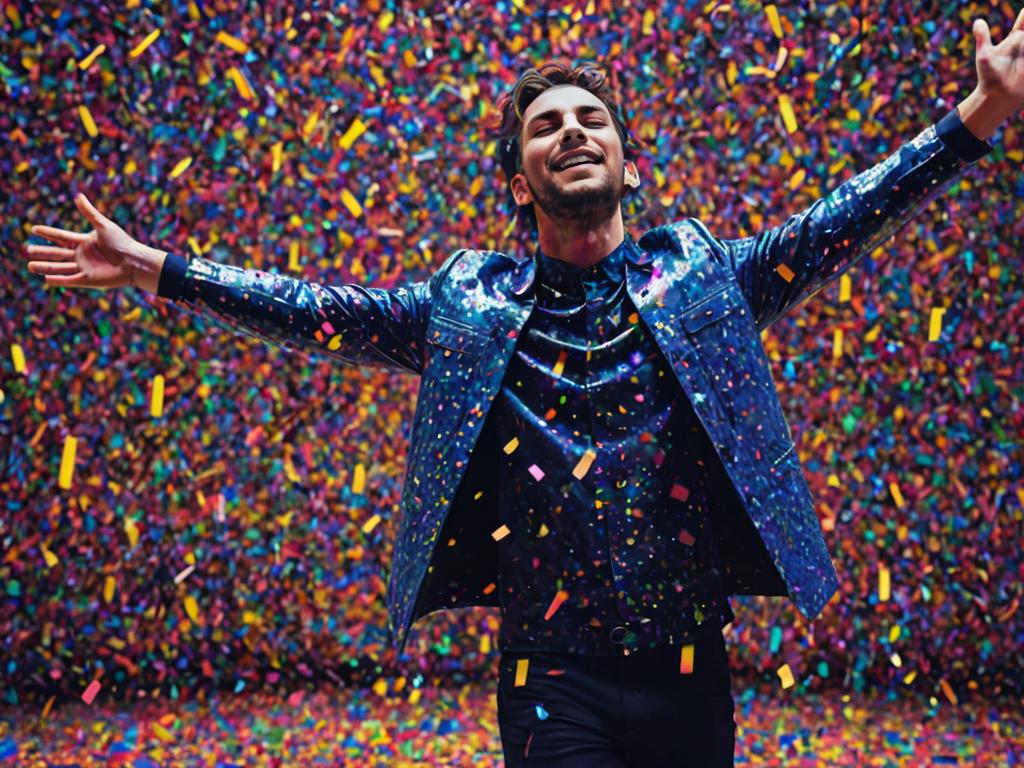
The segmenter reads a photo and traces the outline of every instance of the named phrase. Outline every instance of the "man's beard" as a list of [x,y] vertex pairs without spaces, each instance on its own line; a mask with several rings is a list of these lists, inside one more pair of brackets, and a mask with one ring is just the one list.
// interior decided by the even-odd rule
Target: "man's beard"
[[617,188],[612,180],[598,187],[589,187],[571,190],[549,184],[543,185],[542,189],[535,189],[527,177],[526,181],[533,197],[534,202],[549,218],[573,221],[585,226],[595,226],[604,222],[613,217],[623,196],[624,183]]

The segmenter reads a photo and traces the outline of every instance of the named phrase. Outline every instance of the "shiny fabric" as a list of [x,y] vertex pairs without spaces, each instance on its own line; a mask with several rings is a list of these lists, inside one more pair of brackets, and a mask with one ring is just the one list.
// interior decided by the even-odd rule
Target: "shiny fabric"
[[[585,270],[538,252],[537,303],[522,332],[484,430],[496,430],[496,501],[489,493],[476,503],[497,503],[504,534],[498,542],[502,615],[499,648],[504,651],[540,650],[608,656],[683,641],[696,626],[708,620],[719,628],[733,619],[723,587],[706,501],[707,463],[718,460],[683,391],[626,292],[625,256],[633,245],[625,241],[603,260]],[[560,590],[566,599],[552,609]]]
[[[838,581],[775,387],[759,332],[840,276],[881,245],[992,147],[970,134],[954,110],[877,163],[777,226],[741,239],[717,239],[700,221],[690,218],[647,231],[626,253],[626,291],[694,410],[720,462],[709,464],[708,502],[720,524],[713,530],[728,594],[788,595],[807,620],[814,619],[837,592]],[[420,375],[399,523],[387,595],[391,646],[401,654],[414,620],[435,610],[474,605],[498,605],[498,505],[474,503],[474,497],[493,485],[495,446],[481,431],[536,300],[534,257],[460,248],[428,280],[393,289],[318,285],[275,274],[227,266],[202,258],[168,257],[158,292],[271,342],[337,357],[349,363],[383,366]]]

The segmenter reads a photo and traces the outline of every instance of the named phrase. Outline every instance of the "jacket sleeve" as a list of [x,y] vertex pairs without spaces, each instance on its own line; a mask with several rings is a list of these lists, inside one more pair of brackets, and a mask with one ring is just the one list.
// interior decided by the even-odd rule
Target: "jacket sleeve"
[[388,289],[347,284],[325,285],[258,270],[240,268],[197,257],[189,259],[169,253],[159,279],[157,294],[215,317],[229,327],[289,350],[329,355],[351,364],[383,367],[418,374],[423,371],[425,337],[433,290],[459,254],[453,254],[429,280]]
[[749,303],[759,331],[771,325],[774,321],[834,280],[896,232],[943,191],[949,182],[993,149],[990,144],[975,137],[962,122],[955,109],[884,160],[846,182],[799,214],[792,216],[781,225],[743,239],[718,240],[696,219],[688,220],[712,249],[714,256],[731,267]]

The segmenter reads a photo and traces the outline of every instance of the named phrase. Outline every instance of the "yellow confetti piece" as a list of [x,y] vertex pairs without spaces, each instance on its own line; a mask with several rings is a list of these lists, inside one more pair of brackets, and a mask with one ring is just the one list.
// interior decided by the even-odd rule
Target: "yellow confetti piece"
[[169,175],[169,179],[174,179],[180,176],[192,164],[192,157],[188,156],[177,163],[171,171]]
[[839,328],[834,329],[832,355],[833,359],[838,359],[842,356],[843,346],[843,330]]
[[130,547],[135,547],[139,538],[139,530],[135,521],[131,518],[125,518],[123,526],[126,535],[129,541]]
[[280,169],[282,158],[283,142],[277,142],[272,147],[272,171],[276,173]]
[[312,134],[316,127],[319,117],[319,110],[315,110],[309,114],[304,124],[302,131],[303,136],[307,138]]
[[900,637],[901,633],[901,628],[899,625],[895,625],[890,629],[888,637],[890,644],[895,642]]
[[894,481],[889,483],[890,492],[897,506],[902,509],[905,505],[905,501],[903,496],[897,483]]
[[800,187],[804,183],[806,176],[806,170],[800,167],[791,177],[788,184],[790,190],[794,190]]
[[788,664],[784,664],[776,671],[781,681],[782,688],[786,689],[793,686],[795,682],[792,671]]
[[560,377],[563,373],[568,354],[567,350],[561,350],[559,356],[552,370],[553,376]]
[[12,362],[16,373],[24,373],[26,367],[23,349],[19,344],[11,344],[11,352]]
[[511,531],[504,523],[498,528],[492,532],[491,536],[495,541],[499,541],[509,535]]
[[503,448],[505,454],[509,455],[515,451],[519,445],[519,441],[517,437],[513,437]]
[[299,243],[294,241],[289,245],[289,269],[293,271],[301,271],[301,266],[299,262]]
[[944,694],[953,706],[957,706],[958,700],[949,683],[944,678],[940,678],[939,683]]
[[542,523],[538,531],[537,536],[538,538],[542,538],[548,535],[550,531],[546,524]]
[[695,644],[689,644],[682,647],[681,651],[680,666],[680,674],[690,674],[693,672],[694,664]]
[[470,196],[474,197],[479,194],[483,186],[483,176],[477,176],[471,184],[470,189]]
[[196,599],[191,595],[186,595],[183,600],[183,603],[186,614],[193,623],[199,623],[199,608]]
[[878,597],[880,602],[885,602],[889,600],[891,596],[891,582],[889,568],[883,565],[879,565],[878,590]]
[[241,97],[249,101],[255,101],[255,94],[245,75],[237,67],[232,67],[227,70],[226,76],[233,82]]
[[644,13],[642,20],[642,34],[645,36],[652,35],[654,24],[656,17],[654,10],[649,7]]
[[777,273],[788,283],[792,281],[796,274],[784,263],[779,263],[776,268]]
[[248,52],[249,46],[243,41],[223,31],[219,31],[216,36],[216,41],[237,52],[244,54]]
[[128,54],[130,58],[137,58],[160,36],[161,32],[159,29],[152,32]]
[[157,722],[152,722],[151,727],[154,734],[160,739],[165,742],[173,742],[175,738],[173,734]]
[[846,302],[850,301],[851,295],[851,288],[852,282],[848,274],[844,274],[840,276],[839,287],[839,302]]
[[362,122],[357,116],[339,141],[339,147],[345,150],[350,149],[352,145],[367,129],[367,125]]
[[529,664],[529,659],[517,659],[516,664],[514,683],[514,687],[521,687],[525,685],[527,679]]
[[382,518],[379,514],[374,514],[362,527],[362,531],[364,534],[368,534],[372,532],[376,526],[380,523]]
[[164,377],[160,373],[154,376],[152,383],[151,396],[150,413],[153,418],[158,418],[162,417],[164,397]]
[[81,121],[87,133],[90,137],[94,137],[98,135],[98,130],[96,125],[88,108],[84,105],[79,105],[78,110]]
[[387,680],[384,678],[380,678],[372,685],[372,690],[379,696],[384,697],[387,692]]
[[354,494],[359,494],[363,493],[365,482],[365,468],[362,463],[358,463],[354,468],[351,492]]
[[942,317],[947,308],[932,308],[930,315],[929,332],[928,341],[936,341],[940,338],[942,329]]
[[791,134],[797,130],[798,125],[789,96],[786,94],[779,94],[778,99],[779,110],[783,119],[787,132]]
[[65,439],[59,474],[59,486],[64,489],[70,489],[74,470],[75,458],[77,444],[77,440],[74,436],[68,435]]
[[259,614],[255,612],[245,610],[247,611],[243,611],[243,623],[248,625],[253,624],[259,624],[261,621]]
[[88,69],[98,56],[105,52],[106,48],[105,44],[100,44],[85,58],[78,63],[78,68],[83,71]]
[[110,575],[107,575],[104,582],[103,597],[105,602],[109,603],[112,601],[116,591],[116,581],[114,577]]
[[587,449],[574,468],[572,472],[573,476],[581,480],[587,473],[596,457],[596,452],[590,449]]
[[413,689],[408,698],[409,703],[414,705],[418,703],[421,697],[422,693],[422,689],[418,688]]
[[46,564],[49,569],[57,565],[59,561],[56,555],[43,544],[40,548]]
[[328,343],[328,349],[333,351],[339,349],[341,345],[343,339],[342,335],[339,334],[332,337],[331,338]]
[[778,39],[782,39],[783,33],[777,8],[774,4],[765,5],[765,12],[768,18],[772,30],[774,34]]
[[343,189],[341,192],[341,200],[353,217],[357,218],[362,215],[362,206],[349,190]]

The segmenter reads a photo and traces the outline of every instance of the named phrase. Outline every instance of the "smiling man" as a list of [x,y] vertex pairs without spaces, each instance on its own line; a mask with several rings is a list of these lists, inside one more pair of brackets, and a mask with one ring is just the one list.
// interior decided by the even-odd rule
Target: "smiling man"
[[600,767],[732,766],[735,743],[734,701],[722,628],[733,620],[728,597],[737,594],[788,596],[808,621],[824,610],[838,584],[760,340],[760,331],[838,277],[893,234],[991,148],[985,139],[1024,103],[1024,10],[1004,42],[994,47],[984,21],[974,24],[978,86],[960,105],[883,160],[776,227],[743,239],[717,239],[695,218],[652,229],[635,241],[624,229],[620,202],[640,186],[634,143],[600,69],[551,63],[525,73],[499,104],[498,150],[513,205],[523,226],[535,228],[538,246],[528,255],[459,248],[429,279],[394,288],[323,284],[172,254],[136,242],[80,195],[74,201],[95,229],[88,233],[33,226],[57,246],[29,245],[30,269],[57,285],[108,288],[134,284],[275,343],[329,355],[349,364],[381,366],[421,376],[387,599],[390,643],[401,654],[414,621],[435,610],[476,605],[500,607],[498,718],[507,766]]

